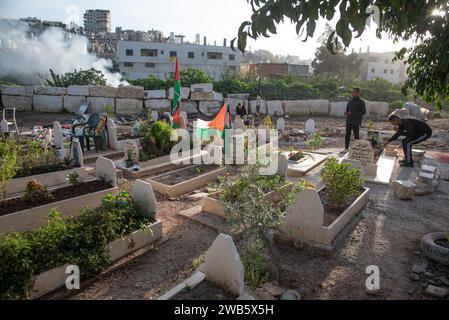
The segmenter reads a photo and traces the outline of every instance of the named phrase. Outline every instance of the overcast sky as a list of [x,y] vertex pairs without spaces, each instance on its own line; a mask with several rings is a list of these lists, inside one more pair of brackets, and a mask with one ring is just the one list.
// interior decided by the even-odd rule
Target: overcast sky
[[[234,38],[241,23],[250,17],[251,11],[246,0],[127,0],[123,1],[91,0],[87,1],[67,0],[0,0],[0,18],[36,17],[46,20],[54,20],[68,22],[75,20],[78,24],[82,26],[82,14],[88,9],[110,9],[112,16],[112,27],[120,26],[126,29],[144,30],[155,29],[163,31],[167,37],[171,31],[187,36],[187,40],[193,41],[197,33],[208,38],[208,42],[212,44],[217,41],[218,46],[222,44],[224,38],[230,39]],[[293,25],[288,22],[278,27],[278,34],[268,38],[261,38],[256,41],[249,42],[251,49],[266,49],[278,54],[288,54],[298,56],[303,59],[313,59],[318,39],[324,31],[326,21],[321,21],[318,25],[314,38],[309,40],[305,43],[298,39]],[[374,28],[365,32],[361,39],[354,39],[350,47],[358,52],[360,47],[364,53],[369,45],[371,51],[378,52],[394,51],[401,48],[403,44],[395,44],[387,38],[380,40],[375,37]]]

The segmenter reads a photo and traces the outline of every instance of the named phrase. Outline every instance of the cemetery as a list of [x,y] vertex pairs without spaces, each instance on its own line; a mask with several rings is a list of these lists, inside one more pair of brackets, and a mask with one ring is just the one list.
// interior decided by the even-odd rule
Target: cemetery
[[[145,90],[139,87],[74,86],[67,88],[1,86],[5,108],[15,108],[13,125],[3,119],[0,147],[1,164],[0,169],[0,257],[4,265],[0,274],[0,299],[133,299],[174,300],[284,300],[350,298],[360,299],[375,298],[382,299],[437,298],[432,287],[447,289],[447,267],[449,244],[447,240],[447,209],[449,194],[449,142],[447,119],[433,119],[430,113],[423,112],[434,129],[435,136],[413,149],[414,168],[399,167],[403,154],[401,145],[393,143],[384,148],[383,142],[394,134],[395,128],[386,121],[391,111],[382,103],[368,102],[359,140],[351,139],[349,150],[343,151],[346,103],[327,100],[254,100],[247,94],[222,94],[214,91],[212,84],[195,84],[181,89],[178,121],[170,109],[175,90]],[[373,293],[363,287],[366,266],[376,264],[392,273],[385,281],[385,288]],[[218,128],[195,148],[198,131],[214,128],[219,118],[231,132],[232,164],[225,161],[229,146]],[[65,287],[68,271],[74,264],[81,270],[81,290],[69,290]],[[274,155],[270,161],[276,160],[275,170],[267,175],[262,172],[268,168],[260,160],[249,164],[250,155]],[[238,102],[247,108],[246,116],[235,115]],[[243,150],[243,163],[237,162],[237,150]],[[223,163],[209,163],[210,159],[219,159]]]

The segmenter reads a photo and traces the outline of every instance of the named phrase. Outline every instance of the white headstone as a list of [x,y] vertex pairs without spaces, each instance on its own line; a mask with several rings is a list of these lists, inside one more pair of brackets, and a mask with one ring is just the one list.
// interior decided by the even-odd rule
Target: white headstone
[[277,174],[287,178],[288,172],[288,159],[286,155],[284,154],[280,154],[278,157],[278,165]]
[[314,134],[315,132],[315,121],[312,119],[310,119],[306,121],[305,126],[305,132],[309,134]]
[[363,166],[361,162],[358,160],[345,159],[341,162],[343,163],[347,163],[351,164],[351,166],[359,170],[362,176],[365,176],[365,171]]
[[153,121],[157,121],[159,118],[158,113],[157,111],[153,111],[152,110],[151,115]]
[[114,163],[111,159],[108,159],[103,157],[99,157],[96,162],[96,177],[99,179],[103,180],[108,183],[109,183],[114,187],[118,186],[117,185],[116,167]]
[[187,113],[185,111],[181,111],[180,113],[180,117],[184,119],[185,124],[188,125],[189,122],[188,121]]
[[72,144],[70,157],[72,161],[73,161],[75,166],[83,167],[84,166],[83,151],[80,144],[79,139],[75,138],[73,138]]
[[147,217],[155,219],[156,217],[157,205],[157,201],[152,187],[150,183],[141,180],[137,180],[134,184],[131,192],[131,196],[135,203],[138,204],[141,209],[143,209],[144,213]]
[[206,275],[206,279],[224,289],[230,293],[240,297],[244,292],[244,268],[232,238],[229,235],[219,234],[211,246],[206,253],[205,257],[204,272]]
[[118,149],[117,136],[117,127],[114,120],[112,118],[108,118],[107,123],[107,134],[110,147],[114,150],[116,150]]
[[279,118],[277,121],[277,130],[283,131],[284,129],[285,131],[285,119],[283,118]]
[[348,159],[352,160],[356,160],[360,161],[363,166],[365,167],[369,165],[370,164],[374,163],[374,151],[372,147],[370,142],[365,140],[358,140],[354,141],[349,150]]
[[57,149],[63,149],[64,147],[63,133],[62,132],[60,123],[57,121],[54,122],[53,131],[53,141],[56,148]]

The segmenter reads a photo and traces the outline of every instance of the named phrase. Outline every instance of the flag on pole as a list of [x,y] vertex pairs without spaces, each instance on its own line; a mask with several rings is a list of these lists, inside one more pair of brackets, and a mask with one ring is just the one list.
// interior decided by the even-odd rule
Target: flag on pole
[[230,129],[230,118],[229,109],[225,103],[221,108],[219,112],[214,116],[209,116],[205,114],[199,110],[198,114],[197,125],[197,137],[201,137],[202,139],[206,139],[212,136],[219,136],[224,138],[225,129]]
[[180,110],[179,105],[181,101],[181,84],[180,79],[179,64],[179,60],[176,56],[176,60],[174,89],[173,99],[171,103],[171,114],[173,118],[173,128],[179,128],[180,124]]

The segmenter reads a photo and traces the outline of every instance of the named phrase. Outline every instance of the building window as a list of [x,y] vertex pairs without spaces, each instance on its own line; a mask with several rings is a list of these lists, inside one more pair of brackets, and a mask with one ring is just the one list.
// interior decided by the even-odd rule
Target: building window
[[378,62],[381,60],[377,57],[369,57],[369,62]]
[[133,62],[124,62],[124,67],[133,67]]
[[387,59],[385,59],[385,64],[388,64],[389,62],[389,60]]
[[155,68],[155,63],[147,63],[149,62],[145,63],[145,67],[148,68]]
[[188,52],[188,58],[190,59],[194,59],[195,55],[195,53],[193,52]]
[[170,57],[177,57],[177,52],[175,51],[170,51]]
[[232,61],[236,60],[235,59],[235,55],[234,54],[230,54],[229,56],[229,60]]
[[384,69],[384,74],[387,74],[388,72],[388,70],[386,69]]
[[161,55],[164,55],[164,50],[161,50]]
[[394,74],[394,70],[390,70],[390,74]]
[[126,56],[133,56],[133,49],[126,49]]
[[154,49],[141,49],[141,56],[152,57],[157,57],[158,53],[158,51]]
[[214,60],[222,60],[223,58],[223,54],[218,52],[208,52],[207,55],[207,59]]
[[371,71],[371,73],[375,73],[375,68],[372,68]]

